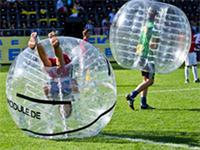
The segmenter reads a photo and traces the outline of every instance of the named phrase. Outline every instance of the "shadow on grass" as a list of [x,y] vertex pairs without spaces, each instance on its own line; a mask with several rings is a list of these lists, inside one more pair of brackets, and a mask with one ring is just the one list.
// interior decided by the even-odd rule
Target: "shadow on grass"
[[[184,144],[190,146],[194,146],[199,147],[200,145],[200,144],[198,141],[200,133],[183,132],[179,132],[159,131],[137,131],[129,130],[125,130],[123,131],[119,131],[119,133],[107,132],[106,131],[99,134],[98,136],[89,138],[80,139],[76,139],[58,140],[58,141],[62,142],[66,141],[71,142],[83,142],[102,143],[106,143],[125,144],[136,143],[140,142],[147,143],[157,142],[163,144]],[[132,140],[127,140],[127,139],[131,139]],[[134,141],[135,138],[135,143]]]
[[200,108],[194,108],[190,109],[184,108],[157,108],[153,110],[164,111],[195,111],[193,112],[197,111],[195,112],[200,112]]
[[0,68],[0,72],[8,72],[10,65],[2,65]]
[[126,69],[122,67],[115,62],[111,62],[112,68],[115,70],[124,70]]

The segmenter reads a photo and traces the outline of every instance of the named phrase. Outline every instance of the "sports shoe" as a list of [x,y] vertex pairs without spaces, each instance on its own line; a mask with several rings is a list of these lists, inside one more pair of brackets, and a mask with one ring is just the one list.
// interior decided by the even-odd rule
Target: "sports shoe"
[[142,106],[141,104],[141,109],[145,109],[143,110],[148,109],[156,109],[154,107],[150,106],[147,104],[146,106]]
[[132,98],[131,97],[129,93],[126,97],[126,99],[130,108],[133,110],[134,110],[134,99]]
[[189,79],[186,79],[185,82],[186,84],[189,83]]
[[193,82],[197,83],[200,83],[199,77],[198,79]]

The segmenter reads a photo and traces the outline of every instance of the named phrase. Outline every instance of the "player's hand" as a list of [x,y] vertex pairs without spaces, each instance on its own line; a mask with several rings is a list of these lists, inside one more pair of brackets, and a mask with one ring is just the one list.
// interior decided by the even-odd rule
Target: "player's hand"
[[54,49],[57,49],[59,46],[59,41],[57,37],[56,38],[56,33],[54,32],[50,32],[48,35],[49,39],[50,37],[50,42]]
[[28,47],[32,49],[36,49],[35,48],[37,44],[37,32],[33,32],[33,34],[32,32],[28,43]]

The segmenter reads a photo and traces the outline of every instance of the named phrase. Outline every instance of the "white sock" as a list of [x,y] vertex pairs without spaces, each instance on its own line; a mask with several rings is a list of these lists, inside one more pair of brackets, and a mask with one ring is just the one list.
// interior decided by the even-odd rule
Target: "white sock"
[[189,79],[189,67],[185,66],[185,80]]
[[195,82],[198,78],[197,66],[192,66],[192,70]]

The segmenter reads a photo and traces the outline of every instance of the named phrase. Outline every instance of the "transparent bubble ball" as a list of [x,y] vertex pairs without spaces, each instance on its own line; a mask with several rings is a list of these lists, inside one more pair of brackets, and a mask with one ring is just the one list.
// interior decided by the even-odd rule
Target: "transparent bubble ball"
[[115,16],[114,20],[111,27],[110,34],[110,43],[111,49],[113,56],[118,63],[120,65],[125,68],[142,70],[150,72],[163,73],[168,73],[175,70],[182,65],[185,59],[190,47],[191,41],[191,30],[189,22],[185,14],[178,8],[174,6],[164,3],[154,1],[146,0],[131,0],[124,4],[119,10]]
[[[71,58],[71,62],[65,66],[65,74],[57,67],[45,67],[39,57],[37,50],[34,50],[27,48],[22,52],[18,56],[11,66],[7,78],[6,89],[7,99],[9,110],[17,126],[30,136],[51,139],[83,138],[97,135],[110,121],[113,113],[116,102],[116,83],[112,67],[105,57],[99,51],[99,50],[90,44],[79,39],[68,37],[58,37],[62,51]],[[40,41],[49,57],[55,57],[55,54],[48,38]],[[49,74],[53,72],[58,74],[54,76]]]

